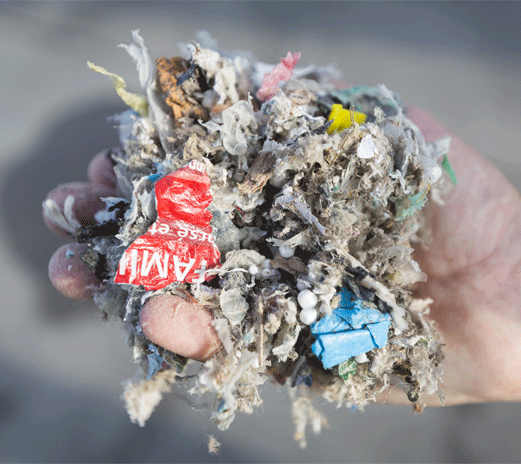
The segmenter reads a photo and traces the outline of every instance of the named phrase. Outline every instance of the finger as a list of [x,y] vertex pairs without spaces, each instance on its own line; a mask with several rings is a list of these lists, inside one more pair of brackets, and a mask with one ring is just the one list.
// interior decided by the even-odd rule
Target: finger
[[89,164],[87,171],[87,176],[90,182],[103,186],[116,189],[117,183],[116,175],[114,169],[114,165],[111,158],[111,150],[107,149],[94,156]]
[[179,297],[171,295],[160,295],[149,300],[142,308],[140,319],[142,329],[148,338],[153,342],[179,355],[200,361],[205,361],[212,357],[221,347],[221,343],[217,334],[212,325],[213,318],[211,313],[204,307],[187,301]]
[[48,270],[50,279],[54,287],[65,296],[77,300],[91,300],[93,292],[100,284],[99,280],[80,258],[81,254],[87,247],[83,244],[72,243],[60,247],[53,255],[50,260]]
[[445,206],[430,203],[426,209],[428,222],[433,231],[433,241],[428,252],[418,250],[418,259],[424,261],[425,271],[430,276],[446,276],[455,271],[468,268],[491,254],[506,228],[512,219],[512,213],[518,210],[520,201],[519,194],[497,167],[458,137],[452,134],[443,125],[419,108],[411,107],[408,116],[421,130],[429,142],[448,135],[452,138],[448,157],[457,177],[458,183],[444,199]]
[[[63,212],[65,201],[70,194],[74,197],[74,201],[72,209],[77,220],[83,225],[93,225],[98,224],[94,218],[94,214],[101,210],[105,210],[106,206],[101,197],[113,196],[115,192],[114,188],[108,187],[86,182],[70,182],[58,186],[48,194],[45,201],[52,200],[58,205],[59,209]],[[65,237],[69,236],[66,230],[56,222],[54,218],[49,215],[48,211],[44,206],[43,213],[44,221],[48,228],[57,234]]]

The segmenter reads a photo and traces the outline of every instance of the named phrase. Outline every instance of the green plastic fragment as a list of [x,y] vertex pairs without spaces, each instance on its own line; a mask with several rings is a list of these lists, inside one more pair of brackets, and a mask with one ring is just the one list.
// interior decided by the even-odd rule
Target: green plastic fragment
[[375,104],[380,107],[384,106],[387,107],[397,109],[397,102],[392,100],[383,94],[382,90],[378,87],[360,86],[356,86],[350,88],[338,90],[332,92],[329,94],[340,101],[343,107],[350,108],[359,112],[367,113],[368,109],[367,105],[368,101],[372,102],[371,107]]
[[351,375],[355,375],[356,373],[357,367],[357,363],[355,357],[352,357],[338,365],[338,369],[339,375],[343,380],[348,380],[349,376]]
[[398,212],[396,219],[396,221],[402,221],[406,219],[412,215],[416,211],[422,209],[427,199],[426,195],[430,187],[430,185],[425,191],[417,193],[417,194],[407,198],[401,202],[396,204]]
[[372,95],[376,94],[378,88],[374,88],[366,86],[357,86],[346,89],[337,90],[330,93],[339,100],[340,100],[341,104],[345,107],[352,104],[353,97],[363,93],[368,93],[366,94]]
[[457,186],[457,180],[455,172],[450,164],[450,163],[446,154],[445,154],[443,158],[443,160],[441,164],[448,174],[452,183]]
[[95,65],[91,62],[87,62],[89,68],[94,71],[110,77],[112,79],[116,92],[123,102],[136,111],[143,117],[147,117],[148,113],[148,102],[144,96],[137,94],[131,93],[125,90],[126,84],[123,78],[116,74],[110,72],[100,66]]

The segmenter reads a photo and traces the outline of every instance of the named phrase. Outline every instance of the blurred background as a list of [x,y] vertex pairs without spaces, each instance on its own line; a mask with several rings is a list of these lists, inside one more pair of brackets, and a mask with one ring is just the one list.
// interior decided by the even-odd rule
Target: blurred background
[[[87,59],[124,77],[130,91],[140,91],[133,61],[117,44],[131,42],[131,30],[139,28],[152,57],[177,55],[176,43],[195,39],[196,30],[207,29],[223,50],[251,50],[257,59],[275,64],[290,50],[303,52],[300,65],[335,63],[350,84],[384,84],[404,100],[422,107],[499,166],[517,188],[521,188],[520,74],[521,70],[521,3],[477,2],[380,2],[186,2],[1,2],[0,7],[0,243],[0,287],[3,298],[0,327],[0,461],[7,462],[411,462],[519,462],[521,458],[521,404],[496,404],[427,409],[418,416],[409,408],[374,404],[361,414],[320,402],[332,426],[317,437],[310,432],[307,450],[301,450],[294,441],[287,390],[266,384],[263,388],[264,408],[251,416],[239,415],[228,431],[222,434],[203,412],[192,408],[183,390],[176,389],[163,400],[144,429],[130,423],[120,398],[123,382],[136,372],[119,323],[103,323],[95,305],[68,301],[53,289],[47,278],[47,261],[62,242],[45,229],[41,216],[41,203],[47,192],[61,182],[86,179],[86,167],[91,156],[118,143],[115,131],[106,118],[125,109],[108,79],[87,69]],[[207,435],[214,434],[222,444],[220,455],[207,455]]]

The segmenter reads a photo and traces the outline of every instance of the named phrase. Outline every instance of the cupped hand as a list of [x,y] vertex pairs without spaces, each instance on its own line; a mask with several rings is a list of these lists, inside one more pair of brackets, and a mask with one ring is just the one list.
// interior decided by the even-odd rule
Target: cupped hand
[[[458,185],[454,187],[443,206],[432,203],[425,208],[428,224],[432,229],[433,240],[428,248],[417,248],[415,258],[430,278],[418,288],[418,297],[432,297],[431,317],[435,322],[445,344],[444,388],[447,404],[456,404],[491,401],[521,401],[521,196],[495,166],[423,111],[412,107],[408,114],[430,142],[447,134],[452,136],[450,160],[458,178]],[[163,295],[147,301],[141,313],[141,324],[146,335],[155,343],[181,355],[202,361],[209,359],[221,346],[212,324],[212,315],[204,308],[172,295]],[[56,288],[67,296],[79,299],[89,298],[99,282],[79,258],[80,245],[72,244],[59,249],[51,259],[49,270],[51,280]],[[65,191],[92,205],[107,193],[98,189],[115,189],[115,174],[106,154],[101,153],[92,160],[88,174],[90,183],[86,185],[66,184],[52,191],[48,196],[63,204]],[[407,403],[404,393],[393,390],[380,395],[380,400],[390,403]],[[85,223],[91,220],[96,208],[91,206],[79,221]],[[51,230],[64,233],[53,224],[46,221]],[[439,400],[432,398],[427,403],[439,404]]]
[[[208,310],[178,297],[170,295],[163,295],[151,299],[144,306],[141,313],[141,327],[150,340],[180,355],[201,361],[211,358],[220,347],[220,341],[211,324],[212,316]],[[70,182],[57,187],[49,193],[46,199],[52,199],[62,210],[68,194],[74,196],[73,212],[80,223],[84,225],[96,224],[94,216],[97,211],[105,208],[105,203],[101,201],[101,197],[114,196],[116,192],[116,178],[108,149],[96,155],[89,164],[87,175],[89,182]],[[86,245],[71,242],[59,248],[52,256],[49,263],[49,277],[55,288],[67,297],[78,300],[91,300],[93,294],[101,283],[95,275],[84,263],[80,257]],[[51,231],[64,237],[69,237],[68,232],[44,213],[44,221]]]
[[[436,322],[445,345],[444,388],[448,404],[491,401],[521,401],[521,197],[514,187],[495,166],[456,136],[452,136],[449,158],[458,178],[458,185],[448,194],[444,207],[431,203],[426,208],[428,223],[432,230],[433,241],[427,249],[419,248],[414,255],[429,279],[419,289],[419,296],[432,298],[431,316]],[[424,111],[412,107],[408,115],[422,131],[429,142],[448,134],[447,130]]]

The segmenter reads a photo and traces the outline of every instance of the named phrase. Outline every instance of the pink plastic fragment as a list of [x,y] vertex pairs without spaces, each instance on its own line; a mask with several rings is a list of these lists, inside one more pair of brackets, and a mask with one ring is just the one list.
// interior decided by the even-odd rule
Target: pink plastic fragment
[[148,290],[157,290],[165,287],[173,282],[181,282],[198,283],[213,277],[205,277],[205,271],[220,265],[220,253],[213,240],[211,223],[212,213],[206,209],[212,201],[209,178],[200,162],[193,160],[186,166],[164,177],[156,183],[155,188],[158,218],[145,234],[135,240],[125,252],[120,260],[115,282],[121,284],[142,285]]
[[282,58],[280,63],[270,72],[269,72],[264,75],[261,88],[257,92],[256,96],[260,101],[264,102],[272,98],[278,91],[279,83],[289,80],[292,76],[295,67],[301,56],[301,53],[294,53],[288,52],[285,58]]

